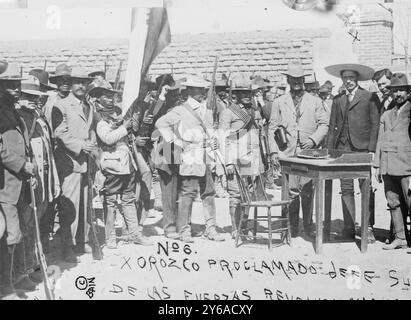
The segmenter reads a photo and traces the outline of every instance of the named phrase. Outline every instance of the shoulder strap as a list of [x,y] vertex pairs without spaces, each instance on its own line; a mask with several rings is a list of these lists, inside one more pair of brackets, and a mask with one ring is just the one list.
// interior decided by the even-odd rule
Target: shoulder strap
[[33,120],[30,130],[29,135],[28,134],[29,141],[31,140],[34,133],[36,124],[37,124],[37,119],[38,119],[35,114]]
[[207,129],[203,121],[199,116],[192,108],[192,107],[185,103],[183,105],[187,111],[189,111],[192,116],[200,123],[200,125],[205,132],[207,133]]

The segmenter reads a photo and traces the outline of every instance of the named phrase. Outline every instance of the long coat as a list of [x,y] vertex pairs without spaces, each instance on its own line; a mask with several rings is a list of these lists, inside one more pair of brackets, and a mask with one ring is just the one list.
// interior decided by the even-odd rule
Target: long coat
[[272,110],[270,116],[268,139],[270,151],[272,153],[280,153],[274,138],[274,133],[281,125],[286,129],[289,142],[287,148],[282,152],[284,156],[292,156],[300,149],[297,145],[298,134],[301,144],[311,138],[318,147],[326,135],[328,130],[328,117],[320,99],[309,94],[305,93],[302,98],[300,106],[300,112],[301,116],[298,125],[296,110],[290,93],[286,93],[273,101]]
[[342,130],[344,123],[344,117],[347,111],[347,116],[349,128],[349,137],[354,147],[361,150],[367,150],[370,152],[375,152],[377,140],[379,123],[379,103],[377,95],[370,92],[359,87],[357,90],[351,103],[349,103],[348,98],[344,93],[334,98],[332,106],[329,126],[329,130],[327,138],[327,145],[328,149],[336,149]]
[[21,191],[23,182],[29,177],[22,173],[22,170],[26,161],[29,161],[30,149],[27,129],[23,121],[14,108],[14,105],[1,101],[0,102],[0,136],[1,134],[0,155],[1,162],[0,169],[0,202],[16,205],[18,201]]
[[[30,135],[34,120],[35,122],[31,137],[29,136],[31,148],[32,148],[34,158],[38,168],[38,186],[36,189],[37,194],[36,199],[42,201],[50,202],[60,194],[60,185],[53,153],[53,142],[51,138],[51,130],[48,123],[45,118],[41,117],[36,110],[32,110],[28,109],[23,106],[18,112],[23,118]],[[47,162],[48,166],[45,166],[45,159]],[[46,184],[48,186],[47,191],[45,188]],[[47,177],[47,184],[45,180]]]
[[82,149],[87,140],[96,141],[95,134],[91,129],[93,124],[93,112],[89,106],[75,97],[71,92],[69,96],[59,101],[52,111],[52,124],[54,131],[56,142],[55,159],[60,178],[64,177],[74,172],[79,173],[83,173],[87,172],[87,156]]
[[395,115],[398,109],[397,107],[384,112],[381,118],[380,123],[379,133],[374,164],[375,167],[380,168],[380,173],[396,176],[411,176],[411,141],[408,134],[408,130],[410,123],[410,117],[411,103],[408,102],[402,106],[397,117]]
[[[157,120],[155,125],[164,139],[168,143],[173,143],[177,148],[181,148],[181,153],[175,157],[174,162],[180,165],[179,173],[183,176],[196,176],[201,177],[205,175],[206,169],[207,157],[204,146],[205,137],[205,133],[199,121],[189,112],[183,104],[175,107],[166,114]],[[201,107],[194,103],[195,107],[193,108],[194,112],[198,112],[202,119],[201,115],[199,112]],[[192,105],[186,103],[190,107]]]

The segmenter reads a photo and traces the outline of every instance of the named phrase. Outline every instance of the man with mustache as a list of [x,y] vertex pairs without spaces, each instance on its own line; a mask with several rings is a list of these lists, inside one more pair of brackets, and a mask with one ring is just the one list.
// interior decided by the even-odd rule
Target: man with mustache
[[393,108],[385,112],[381,117],[374,166],[377,170],[376,175],[377,180],[384,183],[385,194],[387,201],[393,224],[394,240],[389,244],[383,246],[384,250],[402,249],[407,248],[406,231],[404,220],[410,208],[409,186],[411,173],[411,142],[408,132],[410,121],[411,102],[408,101],[411,91],[411,85],[409,85],[406,75],[402,73],[395,73],[391,79],[391,84],[387,86],[391,93],[393,100]]
[[392,76],[392,72],[388,69],[383,69],[374,73],[374,75],[372,79],[377,86],[379,92],[377,94],[380,100],[381,104],[381,108],[380,113],[381,115],[391,107],[392,98],[390,90],[388,86],[390,85]]
[[[375,151],[378,133],[379,119],[379,101],[377,95],[370,92],[360,87],[357,81],[366,81],[371,79],[374,73],[372,68],[359,64],[346,63],[329,66],[324,69],[333,76],[342,78],[344,90],[338,96],[334,98],[331,111],[327,141],[327,146],[329,150],[336,149],[344,153],[361,152],[367,152],[374,153]],[[353,179],[341,179],[341,194],[344,223],[344,228],[339,237],[342,240],[355,240],[355,205],[354,184]],[[370,207],[368,235],[368,240],[371,244],[376,241],[373,233],[374,215],[374,199],[373,192],[370,187]],[[362,189],[365,179],[359,179],[360,188]]]
[[225,143],[224,148],[224,152],[227,176],[227,191],[229,195],[229,207],[232,226],[232,238],[235,239],[237,234],[241,215],[241,210],[240,206],[241,200],[240,192],[238,182],[235,173],[235,165],[239,170],[240,175],[255,177],[264,172],[264,167],[260,153],[258,120],[261,120],[261,114],[253,108],[252,103],[252,84],[244,75],[238,74],[232,81],[232,92],[237,96],[237,103],[230,103],[220,116],[220,124],[219,128],[225,133],[224,138]]
[[[93,123],[93,110],[85,101],[86,87],[92,80],[81,67],[73,67],[70,77],[71,87],[71,93],[65,98],[60,100],[52,110],[52,125],[56,141],[55,158],[61,186],[60,208],[59,212],[61,235],[63,250],[63,259],[68,262],[74,263],[78,261],[74,251],[78,253],[91,252],[91,248],[86,244],[87,228],[85,208],[87,204],[87,163],[88,157],[96,148],[95,135],[92,127]],[[83,206],[79,207],[82,202]]]
[[[177,230],[180,240],[187,243],[193,243],[191,232],[191,217],[193,202],[199,192],[203,205],[204,215],[206,223],[206,229],[204,235],[207,239],[214,241],[222,241],[226,240],[216,231],[216,215],[215,192],[210,165],[210,160],[206,152],[209,145],[213,151],[217,149],[217,142],[213,139],[207,139],[207,124],[211,129],[212,123],[212,116],[206,108],[206,93],[210,83],[199,77],[193,77],[180,84],[186,87],[185,92],[187,98],[185,102],[173,108],[166,114],[157,120],[155,126],[167,143],[173,143],[182,150],[180,157],[175,163],[179,163],[179,173],[181,179],[177,221]],[[207,119],[204,124],[203,119]]]
[[[286,156],[293,156],[302,150],[318,148],[328,132],[328,117],[320,99],[304,91],[304,85],[305,73],[301,65],[296,65],[289,65],[287,72],[283,73],[287,76],[287,81],[290,87],[290,92],[274,100],[272,108],[269,129],[269,144],[271,159],[274,167],[278,167],[278,157],[281,153]],[[290,224],[292,237],[297,237],[299,233],[299,222],[300,196],[303,215],[304,234],[309,238],[313,237],[312,209],[313,201],[313,184],[311,179],[294,175],[290,175],[289,179],[291,203],[289,207]],[[280,150],[274,138],[276,131],[283,126],[288,140],[288,144],[284,150]]]

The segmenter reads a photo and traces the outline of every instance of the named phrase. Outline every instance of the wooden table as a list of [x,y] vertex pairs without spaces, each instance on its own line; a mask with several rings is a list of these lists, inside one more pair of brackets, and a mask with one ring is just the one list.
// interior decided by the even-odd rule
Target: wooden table
[[320,159],[306,159],[295,157],[280,157],[279,160],[283,176],[282,193],[282,200],[289,200],[289,174],[297,175],[313,179],[315,198],[316,235],[315,244],[315,252],[318,254],[322,253],[323,233],[324,205],[325,210],[324,233],[329,240],[331,221],[332,195],[332,179],[350,179],[363,178],[367,180],[362,184],[361,197],[361,252],[367,252],[367,238],[369,214],[369,201],[372,158],[370,154],[354,154],[343,154],[340,158]]

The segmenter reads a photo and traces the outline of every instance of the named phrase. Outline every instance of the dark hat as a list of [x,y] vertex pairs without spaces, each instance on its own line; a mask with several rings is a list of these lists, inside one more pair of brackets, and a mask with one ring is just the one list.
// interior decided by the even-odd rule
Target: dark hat
[[56,89],[56,86],[53,84],[49,82],[49,73],[46,71],[42,69],[32,69],[29,73],[29,75],[31,75],[37,78],[42,86],[43,86],[48,90],[52,90]]
[[317,90],[320,88],[320,85],[318,81],[316,81],[307,83],[304,84],[306,89]]
[[406,75],[403,73],[394,73],[391,79],[391,84],[386,87],[390,89],[395,88],[404,87],[408,89],[411,88],[411,85],[408,84],[408,80]]
[[160,86],[169,85],[167,86],[172,86],[175,82],[171,74],[163,74],[159,76],[155,79],[157,91],[158,90],[160,89]]
[[94,78],[96,76],[100,75],[105,78],[106,76],[106,75],[105,71],[97,70],[98,71],[94,71],[88,74],[89,77]]
[[56,70],[53,75],[50,75],[49,80],[51,83],[55,84],[55,80],[60,77],[65,76],[69,76],[70,78],[71,74],[72,68],[65,64],[59,64],[58,66],[57,64]]
[[94,81],[88,85],[87,90],[87,94],[92,97],[97,97],[101,96],[104,92],[113,93],[118,93],[119,91],[114,90],[108,81],[104,80],[105,81]]

